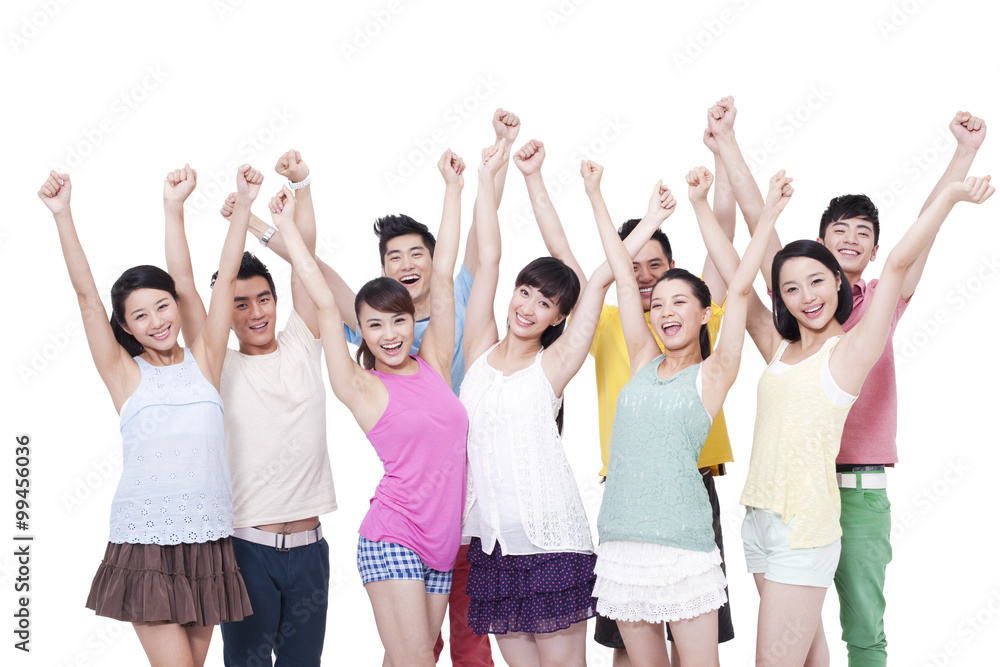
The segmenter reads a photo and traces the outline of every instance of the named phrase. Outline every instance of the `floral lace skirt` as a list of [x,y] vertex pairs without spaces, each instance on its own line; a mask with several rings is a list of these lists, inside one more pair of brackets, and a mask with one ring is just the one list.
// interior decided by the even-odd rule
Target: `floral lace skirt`
[[597,610],[600,615],[617,620],[654,622],[673,621],[693,618],[721,607],[727,601],[725,576],[721,567],[721,557],[718,547],[709,552],[692,551],[655,543],[624,540],[610,540],[599,545],[595,571],[597,578],[593,595],[598,598]]

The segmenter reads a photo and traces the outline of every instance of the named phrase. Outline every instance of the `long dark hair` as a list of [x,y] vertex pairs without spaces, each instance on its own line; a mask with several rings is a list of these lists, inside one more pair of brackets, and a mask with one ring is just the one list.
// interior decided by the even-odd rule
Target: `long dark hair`
[[145,288],[161,290],[169,293],[175,301],[179,302],[174,281],[168,273],[158,267],[149,265],[140,265],[126,270],[115,282],[111,290],[112,313],[110,318],[110,322],[115,338],[131,357],[138,356],[144,352],[144,347],[129,333],[124,328],[125,317],[124,308],[127,297],[134,291]]
[[[579,297],[581,288],[579,279],[573,270],[560,260],[552,257],[541,257],[531,262],[520,271],[515,281],[515,287],[528,286],[539,290],[544,296],[557,302],[560,313],[564,318],[559,324],[547,327],[540,340],[543,349],[548,347],[561,336],[565,327],[565,319],[572,311]],[[562,433],[564,418],[565,400],[560,406],[556,421],[558,432]]]
[[841,282],[838,294],[838,305],[834,316],[838,323],[843,324],[849,317],[853,308],[852,286],[832,252],[823,244],[810,240],[798,240],[788,244],[775,255],[772,266],[772,309],[774,325],[781,336],[794,343],[802,338],[798,322],[788,310],[782,299],[780,285],[780,274],[782,266],[787,260],[797,257],[806,257],[820,262],[836,276],[839,276]]
[[[664,281],[674,279],[681,280],[689,284],[693,294],[702,308],[710,308],[712,303],[711,291],[703,280],[683,268],[672,268],[665,273],[654,283],[651,293],[655,290],[657,285]],[[701,325],[699,333],[699,341],[702,359],[707,359],[712,353],[707,323]]]
[[[360,311],[362,304],[366,304],[376,311],[387,313],[407,313],[414,317],[415,310],[411,296],[404,286],[396,280],[386,277],[379,277],[368,282],[358,291],[355,301],[355,313],[361,330]],[[357,360],[365,369],[372,370],[375,366],[375,357],[363,337],[356,355]]]
[[561,335],[565,327],[565,319],[572,311],[579,297],[581,289],[579,279],[573,270],[560,260],[552,257],[543,257],[532,261],[521,270],[515,281],[515,287],[528,286],[537,289],[546,297],[557,302],[560,314],[565,318],[559,324],[548,327],[541,336],[542,347],[547,348]]

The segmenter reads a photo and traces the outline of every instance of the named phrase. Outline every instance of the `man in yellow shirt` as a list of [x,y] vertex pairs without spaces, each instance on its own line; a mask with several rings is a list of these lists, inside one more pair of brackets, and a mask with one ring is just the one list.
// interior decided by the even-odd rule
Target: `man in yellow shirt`
[[[630,365],[618,308],[607,303],[603,308],[591,349],[596,368],[602,465],[599,475],[606,477],[610,451],[611,434],[617,395],[630,378]],[[543,143],[533,139],[514,155],[514,162],[524,176],[534,214],[548,251],[574,269],[578,276],[585,276],[569,247],[568,240],[546,190],[539,171],[545,155]],[[722,568],[725,572],[719,503],[713,477],[725,474],[725,464],[733,460],[724,414],[720,411],[698,460],[712,506],[716,543],[723,556]],[[634,259],[633,264],[648,324],[650,294],[656,281],[674,265],[668,237],[658,229]],[[732,240],[735,227],[735,201],[713,137],[706,133],[705,142],[715,155],[716,183],[714,205],[716,216]],[[714,348],[724,310],[726,287],[711,261],[706,258],[703,276],[713,295],[712,318],[709,323],[710,342]],[[630,663],[616,621],[598,616],[594,640],[614,650],[613,667],[627,667]],[[734,637],[729,602],[719,610],[719,643],[729,641]],[[619,236],[624,239],[640,221],[633,218],[619,228]],[[672,665],[680,665],[677,652],[672,650]],[[667,633],[672,642],[668,624]]]

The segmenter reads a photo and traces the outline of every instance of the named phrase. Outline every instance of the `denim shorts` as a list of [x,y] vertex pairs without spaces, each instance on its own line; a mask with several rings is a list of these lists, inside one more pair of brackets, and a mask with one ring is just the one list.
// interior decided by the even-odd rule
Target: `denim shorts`
[[358,569],[364,584],[385,580],[420,580],[424,582],[426,593],[450,595],[452,578],[452,571],[442,572],[426,566],[417,554],[402,545],[383,541],[373,542],[359,535],[357,554]]
[[748,508],[742,527],[742,535],[748,571],[755,574],[763,573],[766,580],[786,584],[827,588],[831,585],[840,560],[841,542],[839,538],[831,544],[812,548],[790,548],[790,540],[794,518],[786,525],[778,514],[769,510]]

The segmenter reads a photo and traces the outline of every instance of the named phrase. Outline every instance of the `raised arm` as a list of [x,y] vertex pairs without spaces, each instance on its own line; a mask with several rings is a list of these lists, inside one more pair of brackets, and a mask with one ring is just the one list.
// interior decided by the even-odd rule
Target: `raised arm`
[[[498,146],[501,140],[505,140],[508,146],[513,146],[520,129],[520,119],[513,112],[499,108],[493,113],[492,124],[496,136],[494,146]],[[466,247],[463,263],[474,279],[477,273],[479,262],[479,249],[477,235],[476,213],[474,209],[473,214],[473,221],[466,240]],[[498,208],[504,191],[509,162],[505,162],[494,177],[496,203]]]
[[[706,127],[702,140],[714,155],[715,175],[713,198],[713,211],[720,226],[732,243],[735,235],[736,209],[735,196],[726,171],[718,151],[718,144],[711,132]],[[727,287],[710,256],[707,252],[701,276],[709,289],[714,303],[722,305],[726,299]]]
[[[920,214],[926,211],[950,183],[964,181],[986,134],[986,123],[980,118],[976,117],[965,111],[959,111],[950,123],[949,128],[957,140],[956,150],[944,173],[921,208]],[[912,265],[906,275],[900,297],[907,302],[912,296],[921,277],[932,246],[928,247]]]
[[207,316],[204,304],[197,290],[184,224],[183,204],[196,187],[197,172],[187,164],[182,168],[168,173],[164,182],[163,198],[165,219],[165,250],[167,270],[174,280],[179,298],[178,304],[182,319],[181,327],[184,340],[190,345],[197,337]]
[[[719,150],[719,154],[737,201],[752,235],[756,227],[764,202],[763,198],[737,144],[734,129],[734,124],[736,113],[733,98],[729,96],[720,100],[708,110],[708,131],[715,137]],[[776,233],[773,233],[761,265],[761,271],[768,289],[771,290],[771,267],[775,254],[782,249],[782,245]]]
[[500,339],[494,313],[494,304],[499,276],[499,265],[501,254],[501,242],[494,177],[503,162],[509,160],[510,148],[504,139],[498,145],[487,151],[478,169],[478,187],[474,215],[479,252],[479,264],[468,300],[463,338],[463,349],[467,368],[492,345]]
[[[556,394],[560,395],[565,386],[580,368],[589,353],[607,291],[613,278],[611,267],[605,262],[596,269],[582,293],[572,317],[562,335],[549,347],[549,351],[542,359],[543,369]],[[657,202],[656,211],[651,200],[650,212],[636,227],[626,240],[625,245],[631,255],[637,253],[666,216],[674,209],[675,203],[668,189],[659,182],[652,198]],[[582,160],[581,172],[585,180],[604,170],[591,161]],[[603,218],[598,218],[603,228],[613,227],[599,194],[599,188],[594,188],[595,195],[600,201],[594,205],[595,213],[599,206],[604,209]],[[623,326],[627,315],[623,313]]]
[[[599,188],[591,197],[595,218],[603,247],[616,284],[618,303],[624,336],[633,374],[661,353],[655,336],[647,324],[632,262],[632,256],[626,244],[622,242],[604,204]],[[628,244],[639,248],[651,237],[653,232],[676,210],[676,202],[669,190],[658,181],[649,202],[647,213],[626,240]]]
[[441,224],[437,236],[430,283],[431,314],[429,323],[419,349],[420,356],[430,363],[451,386],[451,369],[455,345],[455,321],[454,272],[460,242],[461,224],[461,192],[464,185],[465,162],[449,149],[439,158],[438,167],[445,181],[445,192]]
[[[768,244],[778,216],[784,209],[793,192],[791,181],[782,169],[770,180],[768,196],[751,240],[733,278],[729,283],[726,311],[714,352],[704,363],[702,400],[708,413],[714,418],[722,408],[726,396],[735,381],[739,370],[746,326],[750,305],[755,304],[756,316],[763,316],[766,310],[753,288],[753,282]],[[776,347],[780,340],[772,324],[771,330],[775,332],[769,343]]]
[[263,178],[262,173],[246,164],[239,167],[236,175],[237,195],[220,259],[218,275],[212,290],[207,317],[201,330],[191,345],[191,349],[205,377],[218,389],[231,327],[236,280],[244,249],[251,206],[259,191]]
[[[314,256],[317,263],[328,285],[336,297],[342,320],[352,331],[356,331],[358,326],[354,305],[356,293],[336,271],[322,260]],[[290,257],[283,239],[276,230],[265,245],[281,258],[290,263]],[[250,233],[259,240],[263,238],[272,226],[255,215],[251,213],[249,228]],[[220,213],[227,218],[231,215],[236,193],[231,193],[227,198]]]
[[102,302],[87,259],[77,234],[70,207],[71,185],[69,175],[52,171],[38,192],[38,196],[53,215],[70,279],[77,296],[85,332],[94,363],[101,378],[108,389],[117,412],[138,385],[141,375],[138,366],[117,341]]
[[[291,149],[278,158],[275,168],[276,173],[287,179],[290,188],[296,193],[295,220],[296,227],[310,253],[315,255],[316,237],[316,222],[313,204],[310,172],[299,151]],[[297,274],[293,269],[291,279],[291,291],[293,307],[315,337],[319,337],[318,320],[313,302],[308,296]]]
[[[710,257],[727,286],[734,281],[741,262],[738,254],[733,245],[732,241],[720,227],[711,208],[707,202],[707,194],[713,180],[711,173],[703,166],[689,172],[686,178],[689,187],[688,194],[693,207],[701,233]],[[760,300],[756,293],[751,290],[744,319],[746,328],[764,358],[769,361],[781,338],[774,327],[770,311]]]
[[307,248],[295,225],[295,199],[292,192],[286,185],[278,195],[271,200],[269,207],[275,227],[283,232],[286,246],[293,269],[299,276],[304,289],[315,304],[331,387],[335,395],[351,411],[359,425],[366,433],[374,427],[386,407],[388,395],[384,385],[377,377],[365,371],[351,357],[335,297],[320,271],[314,257]]
[[892,318],[908,271],[933,241],[948,214],[958,201],[967,201],[978,204],[989,198],[995,190],[987,176],[982,178],[971,177],[962,182],[954,182],[947,185],[939,196],[919,217],[893,249],[887,258],[871,303],[861,320],[844,337],[830,357],[830,373],[842,389],[853,394],[858,393],[868,372],[881,355],[887,339]]
[[567,236],[546,188],[540,172],[545,156],[545,150],[542,142],[534,139],[524,145],[513,157],[513,161],[524,177],[535,219],[547,250],[551,256],[561,260],[575,272],[581,284],[581,294],[586,285],[588,279],[571,250]]

